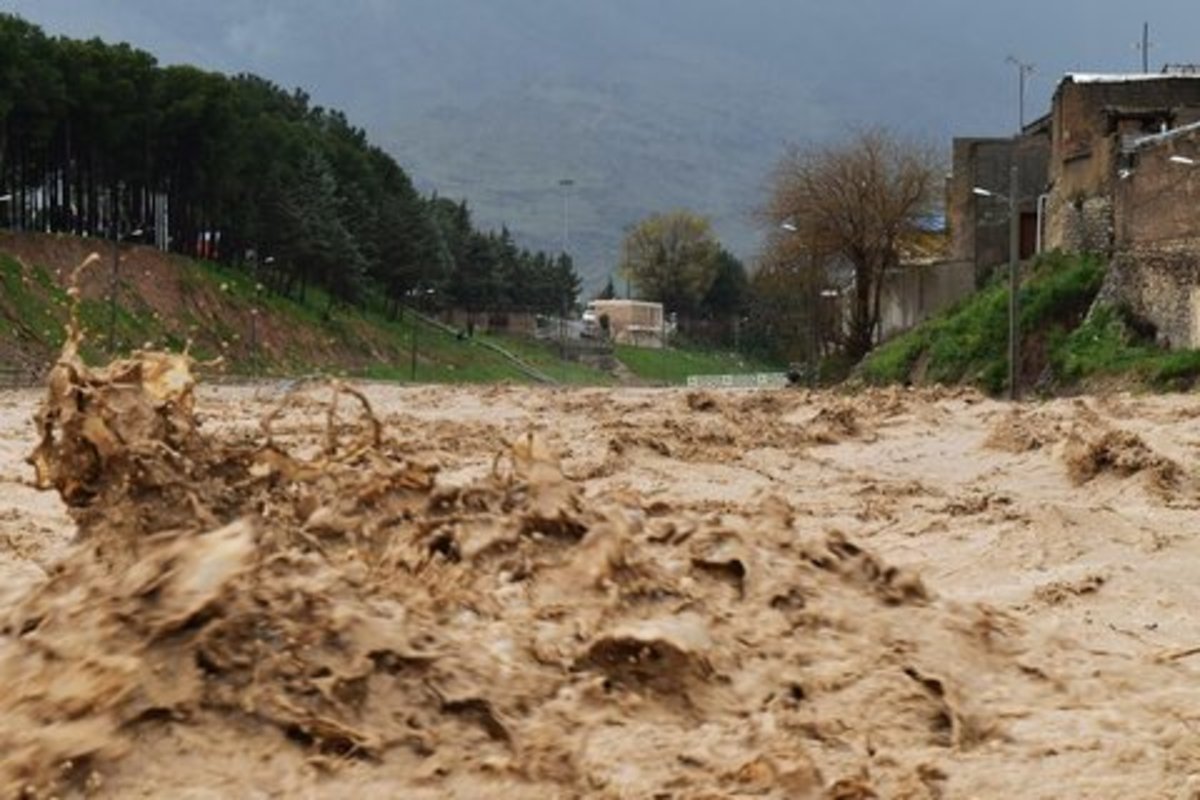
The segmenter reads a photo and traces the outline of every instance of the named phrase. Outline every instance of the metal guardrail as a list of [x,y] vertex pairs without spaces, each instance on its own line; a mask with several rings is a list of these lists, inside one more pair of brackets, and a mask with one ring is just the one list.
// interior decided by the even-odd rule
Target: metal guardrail
[[0,388],[27,388],[39,386],[43,383],[43,377],[40,372],[26,368],[9,365],[0,365]]
[[[507,360],[520,372],[535,381],[544,384],[557,384],[556,380],[538,369],[515,354],[497,344],[481,339],[472,338],[467,340],[470,344],[491,350]],[[452,336],[458,336],[461,332],[453,327],[409,307],[408,312],[428,324]]]
[[696,375],[688,376],[686,385],[690,388],[753,388],[766,389],[783,388],[789,386],[789,379],[787,373],[759,373],[757,374]]

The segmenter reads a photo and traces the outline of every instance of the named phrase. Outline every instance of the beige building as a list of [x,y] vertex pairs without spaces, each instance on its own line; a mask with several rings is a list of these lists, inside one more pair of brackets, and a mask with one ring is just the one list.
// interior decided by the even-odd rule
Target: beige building
[[595,335],[605,330],[614,343],[662,349],[666,343],[666,322],[662,303],[620,299],[590,301],[584,315],[585,329]]

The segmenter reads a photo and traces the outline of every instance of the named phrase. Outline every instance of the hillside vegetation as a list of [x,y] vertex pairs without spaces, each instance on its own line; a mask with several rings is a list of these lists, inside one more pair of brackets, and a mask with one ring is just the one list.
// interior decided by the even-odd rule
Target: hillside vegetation
[[[383,313],[345,308],[330,309],[319,291],[311,291],[306,302],[269,293],[245,271],[207,262],[166,255],[145,246],[122,248],[113,341],[116,353],[150,345],[179,351],[187,346],[201,360],[223,359],[219,369],[238,375],[270,374],[297,375],[318,373],[408,380],[411,376],[413,325],[418,326],[416,380],[437,382],[496,381],[530,382],[529,376],[502,355],[404,315],[394,319]],[[111,245],[67,236],[2,234],[0,246],[0,364],[29,376],[40,373],[62,345],[69,304],[65,288],[71,270],[95,249],[102,258],[82,275],[80,313],[85,332],[84,356],[93,361],[107,357],[111,307],[107,299],[111,277]],[[604,373],[592,371],[595,382],[606,380]]]
[[[1095,256],[1052,253],[1041,257],[1024,273],[1019,292],[1021,350],[1019,368],[1021,387],[1045,393],[1071,391],[1102,383],[1170,389],[1191,387],[1200,375],[1200,351],[1166,350],[1156,346],[1149,331],[1123,309],[1095,302],[1104,279],[1105,265]],[[918,383],[971,384],[996,395],[1007,388],[1008,356],[1008,286],[1005,277],[999,274],[989,285],[954,308],[876,348],[861,364],[859,374],[869,384]]]
[[221,360],[216,369],[236,376],[324,374],[398,381],[412,381],[413,333],[417,333],[417,382],[534,382],[539,375],[559,384],[608,385],[618,383],[679,384],[690,374],[756,371],[765,367],[731,355],[699,350],[651,350],[617,347],[612,372],[562,358],[554,344],[521,337],[483,334],[466,340],[404,312],[394,318],[382,310],[383,301],[360,308],[330,305],[321,290],[311,289],[305,300],[272,293],[244,269],[166,254],[144,246],[122,246],[115,318],[108,299],[112,270],[112,244],[65,235],[0,233],[0,373],[31,381],[43,372],[62,346],[69,307],[66,288],[72,271],[93,251],[101,257],[81,275],[80,317],[85,329],[84,358],[96,363],[108,357],[110,318],[114,353],[147,346],[179,350],[188,347],[199,360]]
[[330,305],[364,306],[381,298],[393,312],[417,292],[432,305],[467,309],[553,313],[575,304],[580,282],[570,256],[530,251],[517,245],[509,231],[480,231],[466,203],[420,194],[399,164],[341,112],[313,104],[304,90],[288,91],[252,74],[229,76],[184,65],[160,66],[152,54],[125,45],[50,36],[20,18],[0,12],[0,195],[7,199],[0,209],[8,228],[152,242],[182,254],[248,267],[276,293],[306,301],[315,289]]

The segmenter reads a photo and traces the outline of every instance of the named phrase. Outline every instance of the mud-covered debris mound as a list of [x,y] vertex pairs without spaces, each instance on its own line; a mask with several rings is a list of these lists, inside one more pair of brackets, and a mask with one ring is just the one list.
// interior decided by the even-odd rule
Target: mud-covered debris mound
[[1014,410],[1005,414],[992,426],[983,445],[989,449],[1016,454],[1026,453],[1044,448],[1061,441],[1066,435],[1060,423],[1038,412],[1025,410]]
[[1133,432],[1111,428],[1103,428],[1096,430],[1075,430],[1068,439],[1063,453],[1070,479],[1077,485],[1089,482],[1104,474],[1109,474],[1122,478],[1143,475],[1149,488],[1163,493],[1180,489],[1185,482],[1186,474],[1179,464],[1155,451]]
[[[293,452],[272,434],[273,414],[256,438],[228,441],[206,434],[195,418],[187,359],[149,353],[94,371],[67,352],[51,377],[33,460],[42,485],[59,490],[79,522],[79,543],[46,579],[10,610],[0,631],[0,795],[47,796],[66,784],[97,784],[131,746],[166,725],[201,726],[221,716],[280,733],[280,747],[299,748],[331,769],[347,759],[371,762],[394,783],[394,796],[452,781],[461,796],[580,797],[823,796],[940,796],[944,773],[928,765],[1006,734],[993,704],[1027,676],[1017,664],[1023,635],[1016,624],[983,609],[943,605],[917,577],[888,565],[840,534],[807,530],[779,500],[742,513],[704,516],[618,493],[586,497],[535,438],[524,438],[498,455],[488,476],[458,486],[438,482],[436,465],[420,463],[378,423],[366,399],[347,386],[332,386],[320,423],[326,434],[312,453]],[[227,768],[254,772],[251,760]]]

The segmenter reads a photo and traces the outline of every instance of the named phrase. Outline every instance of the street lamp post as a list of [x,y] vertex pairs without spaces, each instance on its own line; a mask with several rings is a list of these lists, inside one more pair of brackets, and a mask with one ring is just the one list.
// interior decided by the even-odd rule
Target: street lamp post
[[1009,204],[1009,368],[1009,399],[1015,401],[1019,399],[1019,367],[1018,363],[1019,349],[1018,299],[1019,293],[1019,214],[1017,202],[1018,196],[1018,169],[1015,160],[1010,169]]
[[115,353],[115,333],[117,310],[117,299],[119,276],[120,246],[120,203],[124,188],[123,182],[118,182],[116,193],[113,197],[112,219],[110,223],[113,248],[112,268],[110,278],[109,307],[109,319],[107,335],[107,349],[110,354]]
[[412,327],[411,340],[410,363],[410,381],[415,382],[417,373],[418,336],[419,326],[419,321],[414,307],[410,315]]
[[[810,355],[809,376],[810,388],[817,388],[819,381],[820,359],[819,322],[818,318],[820,292],[817,279],[817,256],[814,248],[810,248],[810,258],[809,305],[808,326]],[[797,233],[799,229],[794,222],[789,220],[782,223],[780,228],[789,233]]]
[[559,181],[559,185],[563,190],[563,216],[562,239],[562,252],[565,254],[569,252],[569,204],[570,188],[575,185],[575,181],[570,178],[564,178]]
[[1019,350],[1018,302],[1019,274],[1018,260],[1020,239],[1019,234],[1018,195],[1018,168],[1015,162],[1010,167],[1009,191],[1007,196],[978,187],[973,188],[973,193],[977,196],[1007,200],[1009,217],[1009,307],[1008,358],[1008,396],[1010,400],[1019,400],[1019,372],[1018,368]]
[[257,304],[250,309],[250,347],[251,365],[252,373],[257,376],[260,372],[260,363],[257,333],[257,323],[259,311]]
[[[559,185],[563,190],[563,217],[562,254],[564,258],[568,256],[569,250],[569,205],[570,189],[576,184],[572,178],[564,178],[559,181]],[[567,322],[565,318],[567,313],[566,302],[565,296],[560,299],[559,338],[560,357],[565,357],[565,350],[566,328]]]

